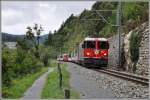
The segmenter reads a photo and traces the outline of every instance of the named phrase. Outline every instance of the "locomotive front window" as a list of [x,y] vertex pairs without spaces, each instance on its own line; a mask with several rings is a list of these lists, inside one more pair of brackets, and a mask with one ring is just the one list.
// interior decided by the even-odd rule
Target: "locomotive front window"
[[108,42],[104,41],[99,41],[99,43],[98,44],[100,49],[109,49],[109,46]]
[[84,41],[82,48],[91,48],[95,49],[95,46],[96,42],[94,41]]

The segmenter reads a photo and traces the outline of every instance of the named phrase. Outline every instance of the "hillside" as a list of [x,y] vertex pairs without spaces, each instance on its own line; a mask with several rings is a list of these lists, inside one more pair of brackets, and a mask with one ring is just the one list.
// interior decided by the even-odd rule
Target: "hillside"
[[[16,41],[22,39],[26,36],[24,35],[15,35],[2,32],[2,41],[5,42],[18,42]],[[44,34],[46,35],[42,35],[40,38],[40,43],[44,43],[48,36],[48,34]]]
[[15,42],[19,39],[22,39],[26,36],[24,35],[14,35],[6,33],[2,33],[4,32],[0,33],[2,34],[2,41],[5,42]]
[[[117,34],[117,27],[113,27],[110,25],[101,20],[92,21],[86,20],[81,20],[84,19],[98,19],[100,18],[97,13],[93,12],[92,10],[115,10],[117,9],[117,5],[119,5],[115,2],[96,2],[91,8],[91,10],[86,10],[86,9],[78,16],[70,15],[66,21],[61,25],[60,29],[54,32],[54,36],[53,34],[51,40],[52,40],[51,44],[49,41],[49,45],[53,45],[57,49],[58,53],[59,51],[62,47],[63,52],[69,52],[76,48],[76,45],[82,41],[84,37],[94,35],[96,35],[100,37],[107,37],[105,38],[111,37],[116,34]],[[136,27],[140,24],[148,20],[148,3],[141,2],[135,3],[135,2],[133,3],[122,3],[122,10],[123,14],[122,21],[124,27],[123,28],[123,32],[127,32]],[[103,15],[107,21],[113,24],[116,24],[116,12],[112,12],[108,11],[109,12],[101,12],[101,15]]]

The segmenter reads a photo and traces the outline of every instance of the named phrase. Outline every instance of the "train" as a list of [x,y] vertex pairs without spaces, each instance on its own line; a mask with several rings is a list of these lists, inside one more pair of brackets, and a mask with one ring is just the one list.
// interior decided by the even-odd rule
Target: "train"
[[72,62],[80,64],[84,66],[89,65],[100,66],[107,67],[108,63],[109,46],[109,44],[108,39],[104,38],[100,38],[86,37],[78,46],[78,48],[75,48],[77,49],[71,52],[73,53],[69,54],[63,54],[62,58],[57,58],[61,61],[65,61]]

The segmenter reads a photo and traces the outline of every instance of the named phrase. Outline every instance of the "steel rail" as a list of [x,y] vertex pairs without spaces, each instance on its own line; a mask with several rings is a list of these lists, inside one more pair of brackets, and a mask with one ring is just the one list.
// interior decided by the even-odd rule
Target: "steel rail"
[[125,79],[133,82],[139,83],[145,85],[149,85],[149,79],[145,77],[134,75],[126,73],[121,72],[108,69],[102,69],[100,70],[94,69],[94,71],[105,73],[110,75]]
[[130,81],[140,84],[145,85],[149,85],[149,81],[148,77],[145,77],[133,74],[129,73],[121,72],[115,70],[102,68],[103,69],[94,69],[90,67],[94,67],[96,66],[91,66],[93,65],[87,67],[86,65],[86,67],[78,63],[72,62],[69,63],[73,63],[83,67],[86,68],[99,72],[106,74],[107,74],[120,78]]

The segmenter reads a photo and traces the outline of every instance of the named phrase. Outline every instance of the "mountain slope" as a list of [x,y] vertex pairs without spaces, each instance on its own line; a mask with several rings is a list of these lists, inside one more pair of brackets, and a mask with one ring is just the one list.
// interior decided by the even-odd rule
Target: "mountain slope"
[[[2,32],[1,35],[2,33],[2,41],[5,42],[18,42],[16,41],[24,38],[25,38],[25,35],[15,35]],[[48,34],[40,36],[40,43],[44,43],[47,38],[48,38]]]
[[26,36],[24,35],[14,35],[2,32],[1,35],[2,33],[2,41],[5,42],[15,42],[19,39],[22,39]]
[[[81,20],[84,19],[100,19],[100,16],[95,12],[92,11],[95,10],[116,10],[118,5],[118,3],[116,2],[97,2],[92,6],[91,10],[86,10],[86,9],[78,16],[70,15],[68,19],[63,23],[62,24],[59,30],[58,30],[54,33],[53,38],[54,43],[49,43],[51,44],[56,48],[59,50],[62,48],[63,52],[70,52],[74,49],[76,48],[77,44],[79,44],[85,37],[93,35],[97,35],[99,37],[105,37],[107,38],[117,34],[117,27],[113,27],[102,20],[91,21],[87,20]],[[133,2],[129,3],[125,2],[123,3],[122,4],[122,10],[123,14],[122,21],[124,26],[123,29],[124,32],[127,32],[136,27],[141,23],[142,23],[148,20],[148,3],[144,2],[137,2],[139,3]],[[116,24],[116,12],[110,12],[106,11],[108,12],[100,12],[102,16],[104,16],[107,21],[113,24]]]

